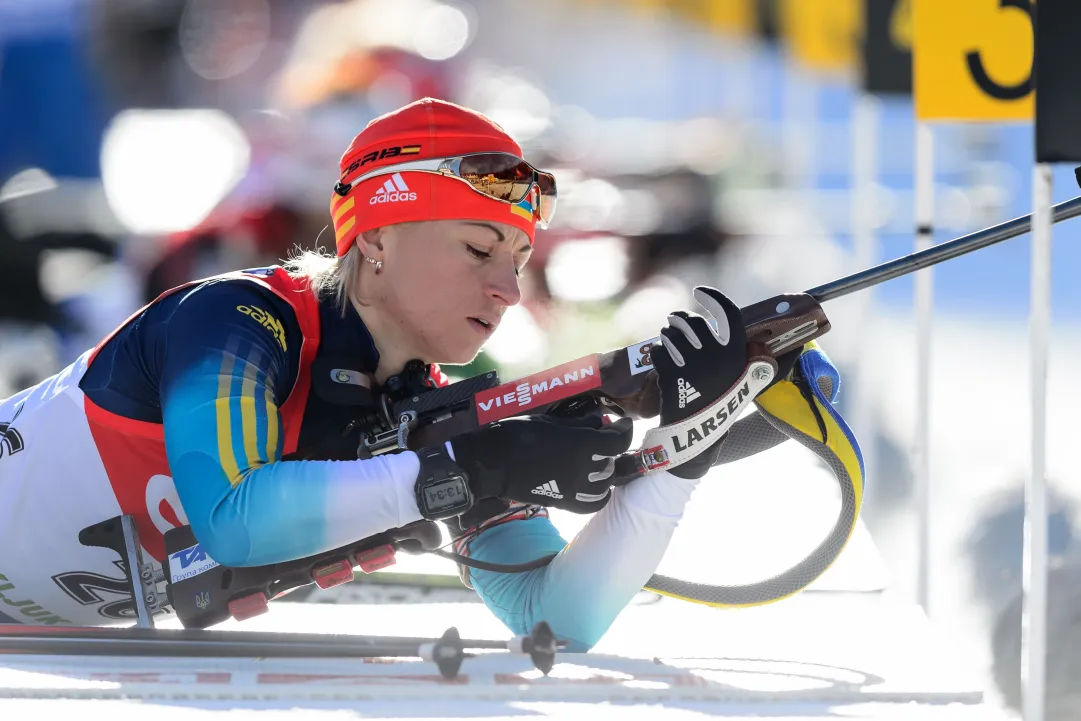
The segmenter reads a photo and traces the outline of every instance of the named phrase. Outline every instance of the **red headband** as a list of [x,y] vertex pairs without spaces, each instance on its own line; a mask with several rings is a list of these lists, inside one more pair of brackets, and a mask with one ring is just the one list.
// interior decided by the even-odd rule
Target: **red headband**
[[[532,243],[535,236],[535,219],[520,208],[485,197],[461,181],[432,173],[404,171],[400,173],[377,175],[358,184],[344,197],[334,192],[330,204],[339,258],[348,251],[357,235],[367,230],[399,223],[429,220],[486,220],[509,224],[524,230]],[[339,180],[345,182],[378,168],[413,160],[448,157],[479,152],[503,152],[522,157],[522,149],[502,128],[481,114],[446,101],[424,98],[373,120],[356,137],[341,158]]]

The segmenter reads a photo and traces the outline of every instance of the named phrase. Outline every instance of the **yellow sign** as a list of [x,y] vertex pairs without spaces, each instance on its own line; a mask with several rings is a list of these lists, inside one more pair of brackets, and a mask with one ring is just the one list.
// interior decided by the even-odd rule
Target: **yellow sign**
[[756,29],[757,21],[756,10],[754,0],[702,0],[707,9],[706,21],[711,28],[721,33],[739,36],[752,36]]
[[565,0],[569,6],[585,6],[618,8],[634,13],[647,16],[662,16],[666,15],[701,28],[724,34],[739,36],[750,36],[755,33],[757,26],[756,0]]
[[1031,120],[1034,115],[1034,95],[1032,91],[1033,47],[1032,3],[1028,0],[911,0],[914,4],[915,38],[913,53],[913,83],[916,117],[920,120],[989,121]]
[[858,57],[859,40],[862,29],[862,0],[782,0],[781,23],[788,45],[797,61],[814,70],[830,72],[844,71],[853,67]]
[[755,32],[757,21],[754,0],[668,0],[668,9],[685,21],[722,34],[737,36],[750,36]]

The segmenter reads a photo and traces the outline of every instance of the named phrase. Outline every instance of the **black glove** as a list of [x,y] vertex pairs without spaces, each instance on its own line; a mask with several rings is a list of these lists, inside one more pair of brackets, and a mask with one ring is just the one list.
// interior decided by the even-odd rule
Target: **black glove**
[[[717,321],[716,333],[701,315],[678,310],[668,316],[669,325],[661,331],[661,342],[651,353],[661,395],[660,425],[667,425],[683,421],[719,399],[728,392],[744,373],[748,364],[747,339],[740,309],[718,290],[704,286],[694,288],[694,298]],[[671,474],[684,478],[700,478],[715,464],[724,435],[713,439],[708,449],[689,461],[670,470]]]
[[450,439],[455,461],[466,473],[476,501],[493,497],[548,506],[578,513],[593,513],[600,510],[609,500],[615,456],[627,450],[632,440],[633,424],[628,417],[602,427],[598,418],[563,419],[546,416],[528,416],[505,419]]

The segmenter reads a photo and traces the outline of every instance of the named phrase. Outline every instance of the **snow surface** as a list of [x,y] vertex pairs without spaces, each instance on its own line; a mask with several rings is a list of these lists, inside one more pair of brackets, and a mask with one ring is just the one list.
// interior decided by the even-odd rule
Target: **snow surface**
[[[84,698],[82,712],[119,718],[160,711],[200,708],[208,715],[229,708],[247,709],[231,718],[276,718],[275,711],[303,707],[308,718],[506,718],[530,715],[551,718],[597,717],[639,718],[646,713],[674,718],[742,714],[797,719],[836,715],[858,718],[906,718],[995,719],[974,679],[960,672],[955,658],[937,641],[919,610],[880,593],[820,592],[759,608],[728,611],[668,599],[629,606],[593,653],[560,655],[550,677],[544,678],[525,657],[491,654],[465,660],[458,682],[441,680],[432,664],[412,660],[377,663],[344,660],[226,659],[103,659],[8,656],[0,667],[0,696],[25,698],[0,701],[0,711],[10,718],[27,718],[35,709],[33,698],[69,699],[50,702],[49,713]],[[471,638],[506,638],[507,634],[481,604],[375,605],[317,605],[280,602],[265,616],[219,627],[223,633],[276,630],[328,633],[385,633],[397,635],[439,635],[451,624]]]
[[[986,704],[980,682],[935,631],[920,610],[889,590],[890,577],[866,528],[862,523],[842,558],[809,591],[781,602],[751,609],[717,609],[644,593],[621,614],[592,654],[561,654],[550,678],[542,677],[525,657],[490,655],[464,661],[460,683],[442,681],[433,665],[416,660],[379,663],[334,660],[116,659],[4,656],[0,674],[0,714],[25,719],[36,713],[72,713],[121,719],[151,713],[157,719],[184,712],[185,718],[272,719],[303,708],[302,718],[327,719],[366,718],[642,718],[757,717],[804,719],[832,716],[873,719],[995,719],[998,712]],[[756,580],[790,566],[819,541],[836,517],[838,498],[834,477],[800,446],[789,443],[766,453],[713,471],[701,485],[659,571],[705,582],[727,583]],[[220,625],[221,632],[282,631],[438,636],[452,624],[467,638],[508,638],[508,631],[478,602],[435,603],[384,604],[275,602],[265,616]],[[394,570],[453,574],[453,565],[441,559],[404,557]],[[569,538],[585,518],[558,512],[554,519]]]

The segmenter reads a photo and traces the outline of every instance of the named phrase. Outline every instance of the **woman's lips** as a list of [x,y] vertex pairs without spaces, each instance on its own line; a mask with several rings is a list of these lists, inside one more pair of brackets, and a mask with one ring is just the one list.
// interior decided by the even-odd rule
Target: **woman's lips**
[[487,337],[493,333],[495,329],[495,325],[490,323],[487,324],[480,319],[471,316],[468,320],[472,327]]

